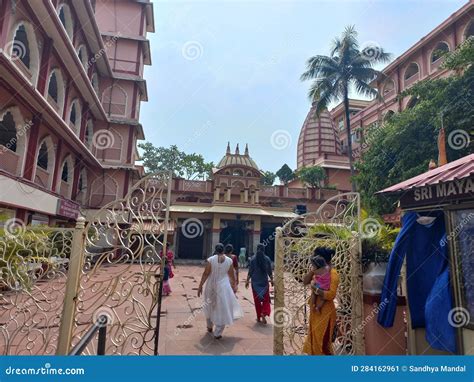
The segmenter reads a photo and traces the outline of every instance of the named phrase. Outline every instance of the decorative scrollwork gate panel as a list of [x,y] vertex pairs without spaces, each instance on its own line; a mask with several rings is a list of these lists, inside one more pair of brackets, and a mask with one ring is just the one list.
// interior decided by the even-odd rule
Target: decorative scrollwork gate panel
[[27,227],[17,219],[9,219],[0,233],[0,355],[50,355],[55,354],[57,345],[60,321],[72,244],[72,229],[50,228],[46,227],[38,228]]
[[338,272],[340,280],[335,302],[337,311],[336,328],[336,337],[334,343],[335,354],[363,354],[363,333],[357,329],[362,321],[362,273],[360,261],[360,237],[359,232],[360,208],[359,193],[349,193],[339,195],[325,202],[316,212],[303,215],[293,219],[277,230],[276,243],[274,337],[274,354],[301,354],[303,345],[309,326],[309,310],[308,299],[310,295],[309,287],[303,285],[303,277],[310,268],[310,261],[316,247],[329,247],[335,249],[336,253],[332,260],[332,265]]
[[[71,344],[75,345],[99,315],[105,314],[109,320],[107,337],[106,354],[153,354],[156,322],[156,305],[158,301],[158,283],[155,275],[162,273],[162,266],[159,254],[166,242],[167,232],[167,211],[171,181],[169,174],[156,174],[145,178],[135,185],[124,199],[113,202],[103,207],[85,227],[82,265],[79,276]],[[85,350],[86,354],[96,354],[95,341],[92,341]]]

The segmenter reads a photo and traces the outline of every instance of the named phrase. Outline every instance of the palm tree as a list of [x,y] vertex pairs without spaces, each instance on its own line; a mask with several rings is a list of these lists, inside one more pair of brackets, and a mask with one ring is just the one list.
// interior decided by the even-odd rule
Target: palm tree
[[[313,80],[308,95],[311,100],[317,102],[316,111],[316,117],[332,102],[343,100],[345,112],[346,128],[348,139],[348,153],[351,177],[355,176],[353,162],[349,104],[349,92],[352,87],[359,93],[371,97],[379,97],[378,91],[369,85],[374,79],[383,77],[382,73],[372,67],[378,63],[387,63],[390,59],[391,55],[378,46],[369,46],[361,51],[357,38],[357,33],[354,26],[347,26],[341,37],[335,39],[329,56],[317,55],[310,58],[307,62],[307,69],[301,76],[301,81]],[[351,182],[353,191],[355,191],[355,183]]]

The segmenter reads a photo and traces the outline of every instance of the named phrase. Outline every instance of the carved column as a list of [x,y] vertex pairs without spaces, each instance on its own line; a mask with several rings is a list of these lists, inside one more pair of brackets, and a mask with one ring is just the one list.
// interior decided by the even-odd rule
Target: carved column
[[226,202],[230,202],[231,200],[231,188],[229,188],[231,187],[227,188],[226,192],[226,196],[225,200]]
[[244,203],[248,203],[249,199],[249,192],[248,188],[245,188],[244,193]]
[[214,194],[214,201],[219,201],[220,197],[220,188],[218,185],[215,189]]

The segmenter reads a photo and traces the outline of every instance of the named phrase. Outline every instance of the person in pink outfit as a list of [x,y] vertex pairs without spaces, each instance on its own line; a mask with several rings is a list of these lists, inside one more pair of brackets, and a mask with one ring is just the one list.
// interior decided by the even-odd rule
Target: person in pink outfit
[[314,290],[320,289],[326,291],[330,290],[331,276],[330,267],[322,256],[316,256],[310,260],[317,271],[314,275],[311,283],[312,291],[312,302],[314,307],[317,312],[320,312],[323,305],[324,305],[325,301],[324,299],[318,297]]

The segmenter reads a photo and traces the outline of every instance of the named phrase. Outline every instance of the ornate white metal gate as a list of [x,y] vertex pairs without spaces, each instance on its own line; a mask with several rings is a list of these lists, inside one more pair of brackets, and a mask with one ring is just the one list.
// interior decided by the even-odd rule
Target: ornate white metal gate
[[336,253],[331,263],[341,277],[335,302],[337,311],[336,335],[334,343],[335,354],[364,354],[363,333],[360,329],[362,321],[362,272],[360,260],[361,249],[360,232],[360,197],[358,193],[345,193],[327,200],[316,212],[302,215],[287,222],[282,228],[278,228],[276,236],[275,279],[274,344],[274,354],[301,354],[309,323],[309,312],[308,299],[310,295],[309,288],[303,285],[302,278],[310,268],[310,260],[316,247],[329,247],[335,249]]
[[[157,326],[159,322],[160,280],[164,265],[159,256],[161,250],[166,253],[171,185],[172,178],[170,173],[147,176],[134,185],[126,197],[107,204],[94,215],[86,225],[84,217],[79,218],[75,229],[40,228],[36,229],[16,223],[15,229],[0,233],[0,354],[67,354],[99,316],[106,315],[108,319],[108,334],[105,354],[153,354],[157,349]],[[95,340],[84,351],[90,354],[95,354]]]
[[[163,274],[163,263],[159,256],[161,250],[166,253],[169,213],[169,206],[172,176],[169,172],[148,176],[137,183],[124,199],[115,201],[104,206],[84,228],[80,260],[77,269],[75,259],[71,259],[71,267],[67,288],[58,353],[67,352],[84,334],[92,322],[102,314],[108,317],[108,333],[105,354],[153,354],[156,349],[157,305],[160,300],[159,278],[155,277]],[[84,352],[94,354],[95,343],[91,342]]]

